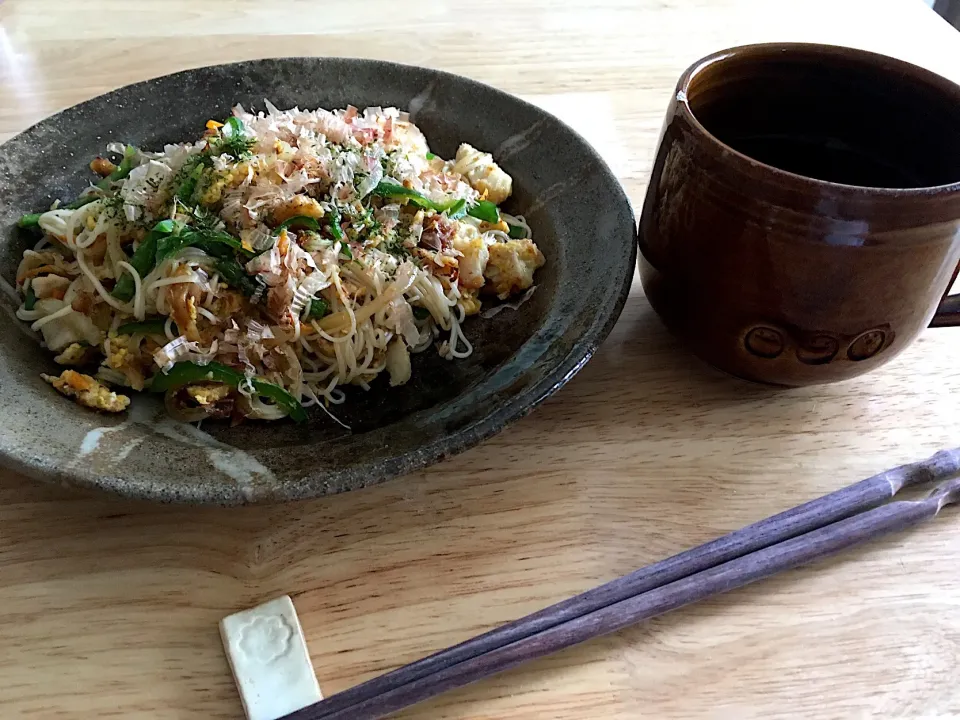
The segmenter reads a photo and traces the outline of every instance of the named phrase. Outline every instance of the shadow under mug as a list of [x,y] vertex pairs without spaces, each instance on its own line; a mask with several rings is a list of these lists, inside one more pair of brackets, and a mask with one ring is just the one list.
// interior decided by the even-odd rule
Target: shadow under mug
[[647,297],[664,322],[702,359],[729,373],[755,381],[791,386],[837,381],[867,372],[890,360],[928,326],[960,325],[960,296],[947,296],[960,260],[960,86],[921,68],[888,57],[845,48],[810,44],[767,44],[728,49],[700,60],[683,73],[666,117],[640,223],[640,274]]

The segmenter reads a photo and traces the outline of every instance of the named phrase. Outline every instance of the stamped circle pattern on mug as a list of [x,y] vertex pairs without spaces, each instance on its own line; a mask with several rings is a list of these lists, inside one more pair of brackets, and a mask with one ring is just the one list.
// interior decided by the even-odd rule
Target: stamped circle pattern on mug
[[840,343],[836,337],[823,333],[818,333],[811,336],[796,349],[796,358],[804,364],[813,365],[826,364],[834,360],[839,351]]
[[785,338],[781,331],[767,326],[757,326],[748,331],[744,338],[744,345],[748,352],[758,357],[766,359],[773,359],[782,354],[786,346]]
[[770,324],[752,326],[743,336],[743,346],[748,353],[762,359],[771,360],[778,358],[789,348],[796,348],[793,353],[798,361],[807,365],[826,365],[840,358],[855,361],[862,361],[874,357],[891,344],[892,334],[883,328],[874,328],[851,335],[837,335],[820,331],[810,332],[797,329],[791,332]]
[[881,329],[874,329],[861,334],[852,342],[847,351],[847,355],[850,360],[856,361],[860,361],[868,359],[879,353],[886,343],[886,335]]

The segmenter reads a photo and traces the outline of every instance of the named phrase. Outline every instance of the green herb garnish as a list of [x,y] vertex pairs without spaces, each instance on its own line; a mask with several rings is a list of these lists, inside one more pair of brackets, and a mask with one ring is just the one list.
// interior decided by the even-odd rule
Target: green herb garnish
[[315,297],[311,299],[306,315],[307,319],[318,319],[323,317],[329,311],[329,304],[323,299]]
[[28,288],[25,295],[24,306],[24,310],[30,311],[34,310],[37,300],[32,284]]
[[526,230],[521,226],[510,224],[508,224],[509,229],[508,234],[511,239],[521,239],[526,238]]
[[214,155],[229,154],[236,160],[239,161],[249,156],[255,143],[254,139],[247,136],[242,121],[234,116],[230,116],[226,121],[220,132],[220,138],[211,146]]
[[198,183],[202,175],[204,168],[202,163],[197,159],[187,173],[182,173],[183,178],[179,183],[175,192],[175,197],[186,205],[190,205],[193,201],[193,197]]
[[341,214],[336,205],[332,205],[330,212],[331,220],[329,226],[330,232],[334,239],[343,241],[344,235],[340,225],[341,221]]

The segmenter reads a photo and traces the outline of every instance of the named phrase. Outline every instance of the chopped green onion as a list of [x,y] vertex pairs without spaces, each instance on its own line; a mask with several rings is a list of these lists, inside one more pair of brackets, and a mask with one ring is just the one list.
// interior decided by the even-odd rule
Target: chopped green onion
[[103,190],[107,190],[113,182],[127,178],[134,167],[134,160],[139,152],[137,148],[133,146],[125,146],[123,157],[119,166],[108,176],[97,183],[97,187]]
[[496,205],[490,201],[480,200],[467,211],[468,214],[483,221],[490,223],[498,223],[501,219]]
[[[155,266],[158,243],[160,239],[177,231],[181,224],[168,219],[157,223],[140,244],[129,262],[143,279]],[[135,284],[133,278],[129,273],[125,273],[117,282],[112,292],[113,296],[122,301],[129,301],[135,294]]]
[[309,319],[318,319],[323,317],[328,312],[329,306],[325,300],[321,298],[313,297],[310,302],[306,317]]
[[331,221],[329,227],[333,238],[337,240],[344,240],[344,235],[340,225],[341,219],[341,215],[339,209],[334,205],[331,209],[330,213],[331,217]]
[[229,116],[226,121],[224,127],[229,128],[231,137],[242,135],[244,134],[244,127],[242,121],[235,116]]
[[[404,198],[416,206],[426,209],[431,209],[437,212],[454,212],[458,215],[448,215],[454,219],[462,217],[461,204],[466,205],[465,201],[460,199],[447,203],[436,203],[415,190],[393,183],[381,181],[371,193],[383,197],[395,197]],[[496,204],[486,200],[481,200],[472,206],[466,209],[466,213],[481,220],[491,223],[496,223],[500,221],[500,216]]]
[[292,217],[279,224],[274,230],[274,234],[279,234],[281,230],[289,228],[294,225],[316,231],[320,231],[320,225],[316,219],[308,216],[301,216]]
[[223,258],[218,261],[216,266],[222,280],[229,285],[238,289],[247,296],[253,296],[259,289],[259,285],[245,270],[235,258]]
[[87,204],[103,198],[103,196],[98,194],[88,194],[78,198],[62,206],[64,209],[77,209]]
[[352,260],[354,257],[351,249],[347,243],[343,242],[340,248],[340,254]]
[[431,161],[437,158],[438,156],[433,153],[428,151],[425,156],[427,160]]
[[508,224],[509,230],[508,234],[511,239],[522,239],[527,237],[525,228],[521,226],[510,224]]
[[26,214],[21,217],[17,224],[21,228],[31,228],[38,227],[40,218],[43,213],[33,213],[31,214]]
[[30,311],[34,310],[37,300],[32,284],[28,288],[25,295],[24,306],[24,310]]
[[165,260],[187,247],[196,247],[211,255],[220,258],[227,258],[232,257],[235,251],[243,251],[241,240],[228,233],[214,230],[195,230],[189,227],[184,230],[164,237],[158,240],[156,254],[156,265],[160,264]]
[[[88,194],[59,207],[66,209],[76,209],[96,200],[102,199],[102,196],[95,194]],[[39,220],[43,213],[24,214],[16,225],[21,228],[35,228],[39,226]]]
[[438,206],[429,199],[417,191],[395,183],[381,181],[373,190],[371,194],[382,197],[398,197],[406,199],[416,206],[426,209],[432,209],[436,211],[441,212],[444,208]]
[[461,198],[454,203],[445,210],[447,217],[452,220],[458,219],[464,216],[467,212],[467,205],[466,200]]
[[128,323],[121,325],[117,328],[117,333],[123,335],[130,335],[135,333],[150,334],[165,334],[165,326],[166,320],[163,318],[155,318],[145,321]]
[[[248,379],[243,373],[217,362],[201,365],[191,362],[179,362],[169,372],[157,374],[152,381],[151,391],[160,392],[199,382],[219,382],[235,388]],[[289,417],[296,422],[304,422],[308,419],[306,411],[298,400],[280,386],[253,377],[250,381],[256,393],[271,400],[279,407],[286,411]]]

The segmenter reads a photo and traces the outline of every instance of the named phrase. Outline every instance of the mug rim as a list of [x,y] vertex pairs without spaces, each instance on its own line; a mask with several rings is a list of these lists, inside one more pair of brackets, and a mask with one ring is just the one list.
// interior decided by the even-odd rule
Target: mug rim
[[954,101],[960,112],[960,84],[924,67],[880,53],[845,46],[819,43],[787,42],[772,42],[741,45],[716,51],[694,62],[682,74],[676,85],[674,100],[685,119],[719,150],[746,169],[762,171],[802,185],[808,190],[827,189],[856,195],[885,196],[890,198],[926,196],[960,192],[960,179],[946,184],[911,187],[886,187],[848,184],[820,179],[792,172],[758,160],[734,148],[721,140],[703,125],[690,106],[690,90],[693,83],[706,69],[736,58],[750,57],[755,63],[771,57],[792,54],[798,58],[815,54],[856,62],[882,72],[892,71],[907,74]]

